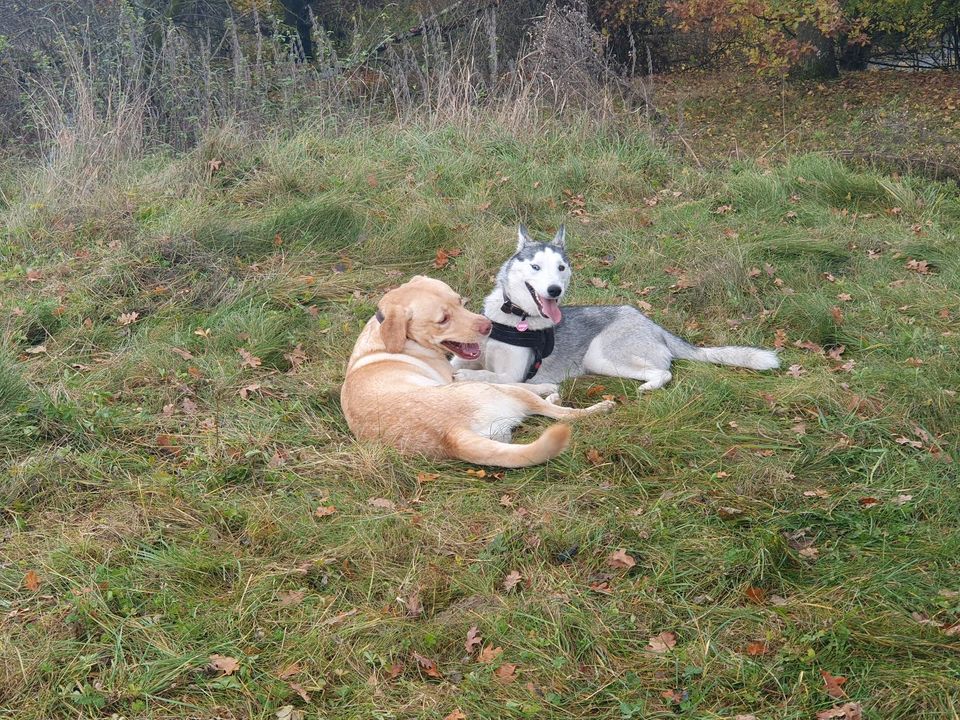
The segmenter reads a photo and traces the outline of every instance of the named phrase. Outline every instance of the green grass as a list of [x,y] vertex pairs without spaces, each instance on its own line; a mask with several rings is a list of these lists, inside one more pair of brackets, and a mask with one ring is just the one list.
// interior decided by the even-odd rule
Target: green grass
[[[719,718],[806,719],[838,702],[826,694],[820,670],[847,677],[845,689],[871,719],[957,718],[960,711],[960,639],[942,630],[960,621],[958,450],[960,201],[956,187],[872,174],[809,154],[770,168],[742,160],[728,170],[697,171],[629,129],[547,125],[539,132],[381,127],[254,143],[225,135],[190,155],[143,160],[73,203],[24,191],[3,212],[0,276],[0,502],[4,508],[0,562],[0,706],[5,717],[268,718],[292,704],[312,718],[442,718],[459,707],[468,718]],[[414,272],[439,276],[477,304],[512,245],[517,220],[545,236],[566,218],[575,265],[574,301],[650,303],[652,318],[696,342],[770,344],[785,334],[784,371],[765,374],[679,362],[670,386],[638,399],[632,381],[585,377],[563,387],[566,402],[583,406],[601,391],[626,398],[612,415],[576,426],[572,450],[545,466],[477,478],[466,465],[409,458],[352,441],[339,409],[339,384],[352,343],[383,292]],[[463,644],[472,625],[503,653],[490,665],[468,658]],[[228,677],[206,668],[212,653],[237,658],[241,669]],[[677,646],[661,656],[645,650],[651,636],[675,631]],[[608,567],[607,556],[622,547],[637,560],[629,572]],[[430,267],[438,247],[463,251],[447,268]],[[413,652],[437,661],[442,679],[419,670]],[[516,681],[504,684],[493,672],[504,663],[517,664]],[[415,592],[424,609],[411,617],[402,601]],[[239,347],[262,359],[259,368],[242,367]],[[524,580],[509,593],[502,580],[516,569]],[[538,418],[518,434],[527,439],[548,421]],[[208,177],[208,160],[225,159],[223,170]],[[910,260],[929,262],[927,274],[908,269]],[[569,220],[581,194],[587,215]],[[746,652],[751,641],[767,644],[762,656]],[[320,504],[337,507],[330,517],[313,516]],[[37,591],[24,585],[29,570],[40,577]],[[674,706],[662,694],[672,689],[684,699]]]

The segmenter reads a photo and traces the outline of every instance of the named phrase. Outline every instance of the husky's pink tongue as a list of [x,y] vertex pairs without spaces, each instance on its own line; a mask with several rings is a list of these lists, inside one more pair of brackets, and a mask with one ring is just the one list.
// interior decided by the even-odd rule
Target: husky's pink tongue
[[558,323],[561,321],[562,315],[561,311],[557,302],[557,300],[540,297],[540,302],[543,310],[554,323]]

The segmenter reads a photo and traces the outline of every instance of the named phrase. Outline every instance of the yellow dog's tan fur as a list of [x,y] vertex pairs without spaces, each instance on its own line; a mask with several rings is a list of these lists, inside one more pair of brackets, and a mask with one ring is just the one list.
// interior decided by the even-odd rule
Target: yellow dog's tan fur
[[566,421],[611,409],[614,403],[604,401],[583,410],[557,405],[556,386],[548,385],[453,382],[453,373],[443,341],[466,344],[483,342],[490,331],[490,321],[463,308],[461,298],[443,282],[418,275],[405,284],[385,294],[378,307],[383,321],[371,317],[359,337],[349,361],[341,395],[342,408],[351,431],[361,440],[380,440],[407,454],[420,454],[437,458],[455,458],[478,464],[508,467],[521,467],[542,463],[562,452],[569,444],[570,428],[560,423],[547,428],[534,442],[526,445],[509,443],[510,431],[526,417],[537,414]]

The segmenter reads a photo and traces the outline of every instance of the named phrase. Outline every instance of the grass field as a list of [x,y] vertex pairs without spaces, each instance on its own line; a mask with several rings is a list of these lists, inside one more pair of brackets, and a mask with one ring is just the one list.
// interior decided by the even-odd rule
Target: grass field
[[[873,720],[960,718],[960,488],[957,481],[960,281],[960,196],[956,187],[856,170],[813,154],[760,166],[749,160],[706,172],[654,146],[637,129],[570,122],[515,133],[497,126],[307,130],[293,139],[256,142],[225,132],[187,156],[150,158],[104,171],[84,190],[55,175],[40,179],[10,167],[0,181],[3,235],[0,247],[0,451],[3,522],[0,549],[0,715],[21,720],[48,718],[714,718],[805,719],[851,701]],[[640,303],[656,321],[698,343],[781,345],[782,371],[762,373],[678,362],[671,385],[638,399],[633,382],[587,377],[563,386],[564,401],[581,407],[606,393],[622,400],[615,413],[576,426],[571,451],[545,466],[504,472],[410,458],[352,441],[338,406],[339,383],[354,340],[384,290],[419,272],[440,277],[478,303],[511,248],[518,219],[544,238],[565,218],[575,263],[574,302]],[[433,267],[438,249],[462,251],[443,268]],[[528,439],[549,421],[538,418],[517,435]],[[847,678],[838,689],[822,673]]]

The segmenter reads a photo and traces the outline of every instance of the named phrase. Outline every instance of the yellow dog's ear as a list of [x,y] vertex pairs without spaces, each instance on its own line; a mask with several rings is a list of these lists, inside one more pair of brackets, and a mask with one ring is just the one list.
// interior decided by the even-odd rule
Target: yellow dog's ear
[[380,321],[380,334],[388,353],[398,353],[403,350],[406,339],[408,319],[406,309],[394,303],[382,303],[378,313]]

